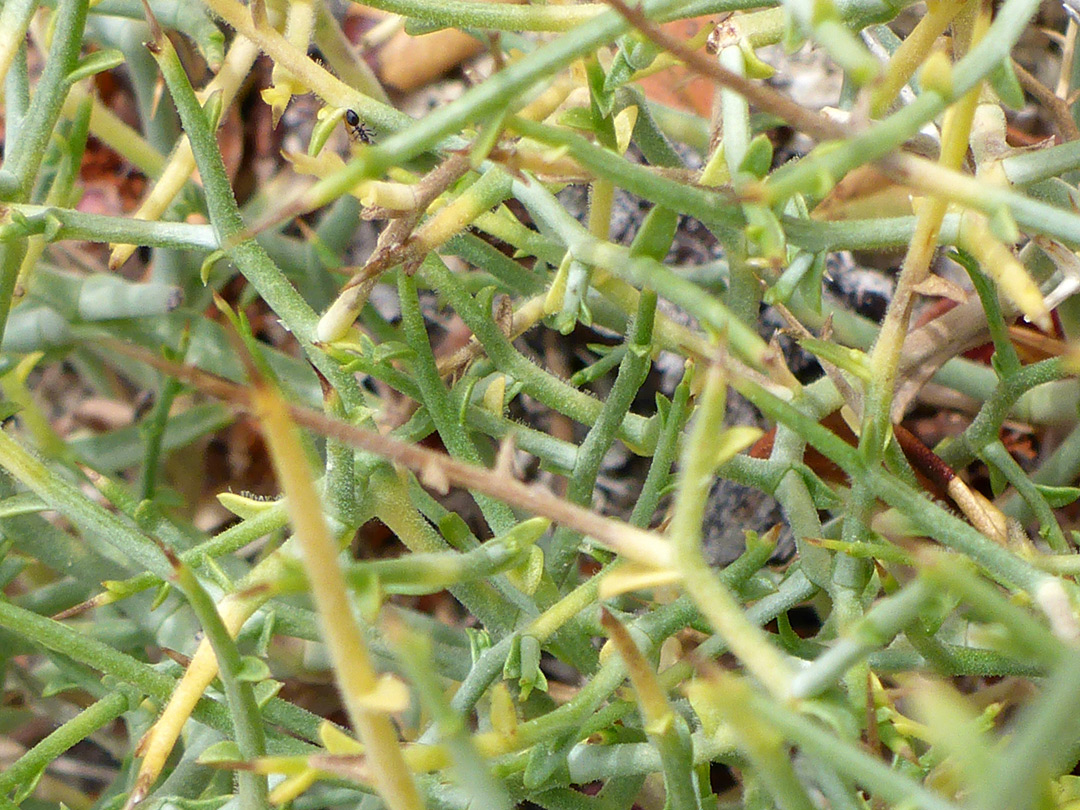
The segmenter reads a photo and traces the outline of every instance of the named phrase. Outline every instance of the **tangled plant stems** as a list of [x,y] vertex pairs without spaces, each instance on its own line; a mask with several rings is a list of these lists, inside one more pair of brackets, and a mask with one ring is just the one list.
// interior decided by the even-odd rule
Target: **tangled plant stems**
[[[377,0],[339,17],[329,2],[6,0],[0,8],[4,162],[0,166],[0,385],[5,426],[0,436],[0,645],[12,756],[0,771],[0,805],[90,808],[152,806],[508,808],[916,807],[943,810],[1065,806],[1075,801],[1080,637],[1073,502],[1080,496],[1075,338],[1080,335],[1076,15],[1037,18],[1035,0],[931,0],[914,12],[902,3],[709,0],[517,5],[459,0]],[[361,45],[447,29],[487,55],[468,67],[469,88],[414,120],[399,109],[345,32],[378,10]],[[807,41],[844,83],[822,111],[778,90],[767,62]],[[855,272],[851,258],[892,262],[897,284],[879,324],[829,293]],[[675,66],[709,80],[714,94],[711,120],[657,102],[648,82]],[[266,144],[265,120],[309,141],[235,160],[238,121]],[[1008,110],[1028,104],[1054,137],[1019,150]],[[715,524],[744,537],[715,567]],[[684,262],[691,230],[719,260]],[[642,201],[630,234],[619,224],[626,194]],[[780,508],[761,520],[749,505],[767,497]],[[567,184],[587,187],[585,210],[573,206]],[[86,431],[73,426],[95,407],[104,415]]]

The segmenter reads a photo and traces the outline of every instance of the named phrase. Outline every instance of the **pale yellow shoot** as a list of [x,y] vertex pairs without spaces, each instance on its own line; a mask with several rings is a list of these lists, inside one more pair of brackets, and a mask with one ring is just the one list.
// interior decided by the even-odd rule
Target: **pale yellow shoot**
[[383,673],[378,678],[373,688],[369,691],[355,696],[357,704],[363,706],[369,710],[375,712],[396,713],[405,711],[409,705],[409,690],[405,683],[398,677],[390,673]]
[[320,628],[334,665],[335,679],[352,724],[363,741],[375,788],[391,810],[421,810],[423,805],[403,756],[394,727],[383,707],[375,708],[376,698],[380,693],[380,683],[364,641],[363,633],[355,617],[338,560],[338,546],[330,531],[296,427],[290,418],[286,404],[274,390],[259,384],[252,393],[252,401],[270,451],[277,477],[287,497],[288,509],[309,581],[320,584],[310,592],[318,613]]
[[492,688],[490,692],[490,708],[489,715],[492,729],[497,733],[509,739],[515,735],[518,727],[518,719],[516,705],[505,682],[500,680]]
[[1038,286],[1013,252],[994,235],[984,215],[968,210],[963,218],[959,236],[962,247],[975,257],[983,271],[994,280],[1003,296],[1009,300],[1032,322],[1045,331],[1052,332],[1052,327],[1049,310]]
[[224,492],[217,495],[217,499],[222,506],[234,515],[244,520],[252,518],[271,510],[284,507],[278,499],[263,499],[230,492]]
[[602,600],[626,593],[666,586],[679,582],[680,578],[679,572],[673,569],[660,569],[643,566],[633,563],[624,563],[609,571],[603,578],[600,585],[599,598]]
[[325,749],[332,754],[345,754],[350,755],[363,753],[364,749],[363,744],[346,734],[335,725],[327,721],[320,725],[319,732],[319,739]]
[[622,109],[614,118],[613,123],[616,138],[617,150],[620,154],[625,153],[629,145],[632,133],[637,121],[639,110],[635,104]]

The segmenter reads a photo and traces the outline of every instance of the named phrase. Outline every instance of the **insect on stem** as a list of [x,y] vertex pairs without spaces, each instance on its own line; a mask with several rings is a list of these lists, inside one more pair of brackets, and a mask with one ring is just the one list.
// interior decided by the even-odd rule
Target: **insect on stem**
[[344,120],[348,128],[351,137],[355,140],[362,143],[370,145],[374,143],[375,135],[375,131],[365,123],[361,119],[357,112],[351,109],[346,109],[344,116]]

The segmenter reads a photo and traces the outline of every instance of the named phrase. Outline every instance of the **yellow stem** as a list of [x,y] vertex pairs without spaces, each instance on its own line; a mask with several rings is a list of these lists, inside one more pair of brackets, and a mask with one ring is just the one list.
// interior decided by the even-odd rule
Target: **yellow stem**
[[[126,806],[130,808],[142,800],[157,779],[185,724],[202,695],[219,672],[218,662],[209,641],[204,639],[200,644],[157,722],[150,728],[139,745],[142,761]],[[285,556],[291,547],[290,541],[260,562],[242,581],[236,592],[224,597],[218,606],[219,614],[229,634],[234,638],[248,618],[273,595],[272,588],[259,586],[277,582],[282,575]]]
[[[893,302],[887,313],[870,358],[870,366],[876,370],[872,391],[881,399],[891,396],[896,376],[896,370],[910,318],[911,308],[917,285],[925,279],[937,244],[938,235],[948,204],[946,199],[936,196],[922,203],[917,212],[916,226],[905,257]],[[942,131],[942,144],[938,167],[955,173],[963,165],[982,83],[969,91],[947,111]],[[972,34],[973,45],[983,36],[990,23],[989,9],[984,4],[978,12]]]
[[361,737],[376,788],[391,810],[422,810],[423,804],[404,759],[393,724],[385,712],[371,708],[370,695],[376,690],[377,676],[363,638],[363,633],[354,615],[338,560],[338,547],[327,525],[320,500],[295,426],[282,399],[271,389],[260,387],[254,391],[253,399],[273,461],[277,477],[287,497],[288,509],[309,581],[317,584],[310,592],[318,613],[321,630],[334,664],[335,678],[353,727]]
[[[288,7],[285,34],[286,40],[297,49],[305,52],[309,50],[314,29],[315,18],[313,5],[311,0],[291,0]],[[290,83],[294,80],[287,68],[275,63],[272,72],[272,85],[277,85]]]
[[[218,663],[208,639],[202,640],[161,715],[140,743],[142,762],[126,807],[132,807],[143,799],[160,774],[184,726],[196,705],[218,673]],[[235,637],[245,622],[270,596],[270,589],[246,589],[242,592],[226,596],[219,605],[218,610],[224,625],[231,636]],[[280,554],[274,554],[258,565],[246,579],[247,583],[264,582],[275,579],[281,563]]]
[[[92,101],[89,129],[93,136],[150,177],[155,178],[160,175],[165,165],[165,158],[145,140],[139,132],[125,123],[96,97]],[[79,105],[89,94],[82,83],[77,83],[71,87],[63,107],[63,115],[69,119],[73,118]]]
[[878,117],[886,112],[902,88],[911,78],[916,70],[932,51],[933,44],[969,0],[940,0],[928,3],[927,13],[916,25],[893,55],[881,80],[874,92],[871,102],[871,114]]
[[307,53],[296,48],[280,33],[272,28],[260,28],[255,25],[249,9],[235,0],[203,0],[209,9],[239,33],[253,42],[276,63],[285,68],[307,88],[332,106],[343,108],[355,108],[363,115],[365,106],[376,103],[347,85],[308,57]]

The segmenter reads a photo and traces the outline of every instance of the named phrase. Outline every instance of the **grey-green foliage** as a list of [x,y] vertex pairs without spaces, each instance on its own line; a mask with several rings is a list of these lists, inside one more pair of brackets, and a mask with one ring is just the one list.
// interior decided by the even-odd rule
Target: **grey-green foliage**
[[[846,73],[845,99],[855,100],[845,135],[775,166],[774,147],[757,126],[775,127],[785,107],[772,90],[755,98],[765,116],[718,92],[718,121],[671,109],[637,83],[667,56],[649,28],[595,5],[379,0],[371,5],[406,18],[406,31],[457,28],[501,50],[506,63],[416,120],[334,75],[372,82],[368,69],[336,46],[324,64],[307,58],[316,9],[322,42],[343,42],[330,5],[6,0],[0,8],[5,162],[0,166],[0,372],[7,429],[0,435],[0,669],[12,698],[5,733],[35,714],[58,726],[49,735],[18,735],[29,749],[0,774],[0,802],[114,808],[132,785],[138,739],[183,680],[162,647],[190,657],[204,632],[222,663],[190,716],[194,734],[144,787],[148,801],[268,806],[266,773],[295,776],[296,807],[369,802],[377,784],[389,806],[410,806],[379,781],[376,745],[365,760],[275,679],[302,681],[333,658],[323,643],[328,620],[310,608],[309,578],[289,535],[287,503],[244,494],[246,479],[221,496],[238,518],[229,528],[201,529],[210,436],[248,435],[236,424],[257,380],[290,401],[369,432],[305,430],[301,451],[343,549],[377,518],[406,549],[395,560],[341,561],[373,661],[427,807],[716,807],[709,772],[726,765],[742,776],[724,803],[797,808],[1063,806],[1074,800],[1078,696],[1075,537],[1063,510],[1079,496],[1076,432],[1079,391],[1071,351],[1042,339],[1037,355],[1016,345],[1022,276],[1057,308],[1054,339],[1080,335],[1075,125],[1045,111],[1064,142],[1039,150],[1011,150],[995,96],[1018,100],[1006,60],[1032,29],[1035,0],[1005,0],[990,19],[978,1],[958,5],[943,68],[940,57],[917,53],[905,68],[894,32],[888,62],[872,55],[857,34],[866,25],[881,39],[902,4],[789,2],[756,17],[741,0],[645,0],[641,13],[652,21],[735,12],[718,64],[741,77],[762,69],[754,49],[809,40]],[[224,110],[221,95],[196,95],[201,59],[213,76],[238,36],[222,20],[244,29],[275,64],[276,91],[287,99],[304,81],[330,117],[315,125],[321,149],[343,148],[332,127],[349,111],[379,132],[341,165],[317,156],[313,186],[283,161],[246,199],[237,201],[215,127],[264,100],[243,93]],[[954,247],[974,291],[956,310],[916,330],[903,299],[882,328],[823,292],[830,255],[902,250],[921,237]],[[358,298],[334,342],[321,341],[320,313],[356,268],[365,233],[354,194],[381,203],[411,173],[418,197],[438,181],[442,162],[469,158],[420,208],[394,220],[378,249],[394,257]],[[87,157],[114,145],[163,185],[190,142],[199,182],[186,173],[157,217],[137,218],[81,206]],[[872,164],[890,183],[908,182],[921,204],[830,219],[812,211],[846,175]],[[965,420],[949,440],[932,449],[888,427],[931,376]],[[708,512],[718,480],[777,499],[795,558],[771,565],[779,530]],[[817,355],[828,374],[799,384],[756,316],[760,304],[783,305],[805,350]],[[965,177],[903,149],[945,114],[964,154],[969,144],[979,174]],[[95,740],[123,765],[94,783],[43,770],[83,740]],[[745,551],[723,570],[709,570],[702,542],[703,519],[746,530]],[[92,93],[93,76],[106,72],[123,81],[137,100],[135,130],[126,129]],[[124,400],[132,423],[74,432],[69,411],[86,399]],[[692,219],[716,241],[724,260],[686,266],[668,259]],[[724,416],[730,386],[776,428],[769,440]],[[873,76],[917,69],[914,101],[884,104]],[[107,271],[104,243],[138,244],[146,273]],[[633,458],[629,505],[615,510],[613,447]],[[1003,432],[1009,419],[1026,419],[1040,454],[1019,458]],[[234,640],[213,604],[249,600],[252,614]],[[558,501],[513,487],[526,454]],[[960,485],[975,460],[987,469],[993,504]],[[632,197],[640,213],[633,238],[618,230],[615,200]],[[423,443],[470,467],[407,459],[402,447]],[[464,354],[445,349],[434,323],[465,326]],[[906,254],[900,297],[919,291],[917,250]],[[564,183],[588,184],[587,211],[567,210]],[[169,374],[183,362],[244,388]],[[990,678],[1030,679],[1042,689],[983,690]],[[443,498],[452,485],[473,476],[472,500]],[[974,125],[955,135],[963,104],[979,100]],[[195,46],[182,60],[156,26]],[[993,345],[990,364],[963,358],[978,343]],[[405,444],[352,445],[382,430]],[[932,196],[953,204],[935,225]],[[806,112],[812,135],[836,131]],[[380,304],[399,296],[400,323]]]

